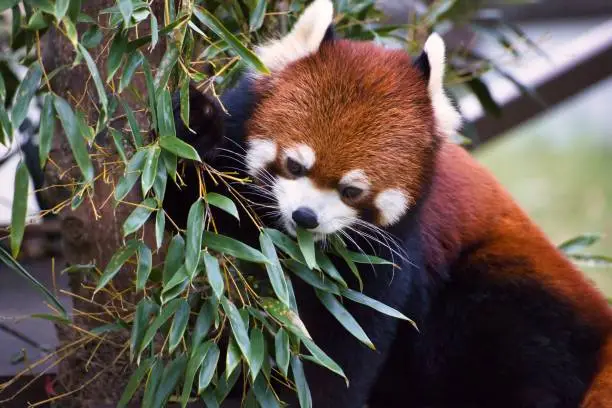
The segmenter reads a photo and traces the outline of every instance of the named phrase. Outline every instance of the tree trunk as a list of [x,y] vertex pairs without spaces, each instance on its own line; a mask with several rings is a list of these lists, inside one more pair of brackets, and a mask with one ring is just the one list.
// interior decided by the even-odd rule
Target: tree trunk
[[[121,270],[113,282],[113,295],[103,290],[92,296],[96,281],[83,272],[69,275],[74,307],[73,326],[57,325],[60,348],[57,382],[55,388],[59,394],[68,393],[60,402],[62,407],[98,407],[116,404],[132,372],[129,360],[129,331],[110,332],[97,336],[87,332],[96,327],[115,322],[117,318],[131,320],[137,298],[132,289],[133,267],[128,265]],[[53,206],[63,206],[59,212],[62,234],[62,248],[65,258],[70,265],[95,263],[98,274],[104,268],[113,254],[123,244],[122,223],[135,207],[127,204],[114,205],[113,189],[123,171],[111,138],[104,133],[96,136],[95,144],[90,150],[96,169],[95,191],[85,199],[75,211],[71,211],[70,200],[74,191],[73,183],[81,179],[80,172],[76,166],[61,126],[56,126],[52,150],[45,171],[46,197]],[[61,66],[66,66],[50,81],[53,91],[84,112],[90,124],[97,121],[97,94],[87,66],[83,63],[75,67],[71,67],[75,54],[74,49],[66,37],[52,28],[45,36],[42,44],[43,64],[47,73]],[[108,26],[108,15],[101,15],[100,11],[117,3],[113,0],[90,0],[82,2],[82,12],[98,20],[102,27]],[[102,77],[106,77],[106,60],[113,32],[106,30],[102,43],[90,52],[97,65]],[[126,89],[121,96],[122,100],[129,103],[143,129],[148,129],[148,120],[143,111],[144,105]],[[155,67],[163,55],[164,44],[160,43],[147,59]],[[131,82],[147,100],[142,72],[138,71]],[[112,119],[112,127],[122,129],[126,125],[120,106]],[[143,197],[136,186],[124,201],[138,204]],[[163,1],[155,0],[152,7],[159,20],[163,21]],[[138,27],[140,37],[149,33],[148,23],[143,22]],[[144,232],[148,242],[153,226],[147,226]],[[87,26],[79,25],[79,33],[83,33]],[[119,71],[114,77],[117,82],[120,77]],[[111,94],[111,87],[107,87],[107,92]]]

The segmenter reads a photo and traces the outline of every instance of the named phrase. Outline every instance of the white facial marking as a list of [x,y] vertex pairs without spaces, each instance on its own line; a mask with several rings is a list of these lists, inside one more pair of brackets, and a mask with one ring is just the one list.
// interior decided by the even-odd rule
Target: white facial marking
[[262,62],[272,71],[280,71],[290,63],[314,53],[317,51],[324,37],[326,31],[333,19],[333,5],[331,0],[315,0],[312,4],[307,7],[296,23],[291,31],[285,37],[256,48],[256,53]]
[[381,214],[381,223],[384,227],[395,223],[400,220],[408,208],[409,200],[407,196],[399,189],[385,189],[376,196],[375,203]]
[[425,44],[424,49],[427,55],[430,68],[430,75],[428,88],[434,111],[435,118],[438,130],[442,136],[451,137],[461,126],[461,117],[459,113],[452,104],[448,97],[445,93],[443,87],[443,81],[445,69],[445,47],[443,39],[436,33],[432,33],[429,37]]
[[357,187],[365,191],[369,190],[370,186],[370,182],[364,170],[360,169],[355,169],[348,172],[340,179],[339,184],[343,186],[350,186]]
[[311,209],[316,213],[319,224],[313,231],[316,237],[320,239],[322,235],[332,233],[350,225],[357,216],[357,211],[344,203],[336,190],[323,190],[318,188],[306,177],[302,177],[294,180],[281,177],[277,177],[273,192],[278,203],[284,225],[289,233],[295,234],[295,224],[292,219],[292,215],[294,211],[301,207],[307,207]]
[[316,159],[315,153],[313,149],[307,145],[303,144],[300,144],[291,148],[285,149],[285,153],[287,157],[289,157],[303,166],[307,169],[310,170],[314,164]]
[[275,142],[268,139],[253,139],[248,142],[248,147],[246,157],[246,162],[248,173],[254,177],[258,171],[264,168],[276,159],[277,151],[277,146]]

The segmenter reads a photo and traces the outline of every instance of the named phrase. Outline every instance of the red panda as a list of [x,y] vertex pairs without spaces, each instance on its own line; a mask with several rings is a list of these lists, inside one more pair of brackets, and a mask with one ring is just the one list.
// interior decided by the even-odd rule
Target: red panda
[[[257,48],[258,57],[272,70],[269,77],[250,72],[221,98],[228,115],[212,99],[193,91],[190,130],[177,118],[177,132],[200,152],[210,165],[221,170],[237,170],[252,177],[255,183],[241,187],[265,222],[295,235],[296,226],[311,230],[323,242],[331,234],[341,234],[354,249],[396,258],[397,268],[382,265],[362,267],[365,293],[415,318],[419,330],[370,310],[346,304],[378,348],[373,352],[345,333],[320,305],[309,286],[294,282],[300,313],[315,341],[343,367],[351,384],[347,390],[340,378],[314,365],[306,368],[315,407],[377,408],[402,407],[579,407],[588,408],[612,406],[612,313],[602,295],[549,242],[496,181],[464,151],[447,139],[460,125],[460,117],[443,92],[444,43],[436,33],[429,38],[420,57],[413,61],[403,50],[388,50],[370,43],[335,39],[331,30],[333,11],[331,0],[316,0],[308,7],[287,36]],[[165,208],[173,217],[184,224],[190,202],[198,195],[193,169],[184,175],[187,187],[178,194],[166,194]],[[222,231],[249,243],[258,240],[255,227],[226,218],[217,223]],[[351,274],[338,265],[348,281]]]

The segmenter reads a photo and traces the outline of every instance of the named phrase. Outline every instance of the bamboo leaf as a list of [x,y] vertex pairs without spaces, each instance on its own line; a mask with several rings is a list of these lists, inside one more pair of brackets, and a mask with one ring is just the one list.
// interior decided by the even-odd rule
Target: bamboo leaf
[[291,366],[294,379],[296,386],[299,402],[301,408],[312,408],[312,399],[310,391],[303,368],[302,363],[298,356],[293,356],[291,360]]
[[321,302],[340,323],[344,327],[355,337],[363,343],[373,350],[375,350],[375,347],[365,332],[354,318],[335,297],[334,295],[320,290],[316,290],[317,296]]
[[23,238],[24,234],[28,199],[29,175],[25,161],[21,160],[17,167],[14,180],[14,190],[11,215],[10,239],[12,255],[15,259],[18,256]]
[[120,201],[129,193],[140,176],[146,159],[146,155],[147,151],[143,149],[136,152],[127,165],[125,174],[119,180],[115,188],[114,194],[116,201]]
[[151,368],[155,359],[154,357],[148,359],[141,363],[139,367],[135,370],[131,376],[117,405],[117,408],[122,408],[126,407],[136,392],[138,390],[143,379],[147,373]]
[[262,231],[259,237],[260,246],[263,254],[269,261],[265,266],[272,287],[277,297],[284,303],[289,306],[289,297],[286,279],[282,268],[279,261],[273,241],[266,233]]
[[238,210],[234,202],[229,198],[220,194],[212,192],[206,193],[206,202],[210,205],[214,206],[221,209],[229,214],[233,216],[238,220],[240,220]]
[[271,238],[275,245],[288,255],[293,259],[303,263],[305,262],[300,249],[296,242],[285,234],[275,229],[268,228],[264,228],[264,232]]
[[156,392],[162,379],[164,371],[164,367],[161,361],[156,359],[152,367],[151,372],[147,381],[145,391],[142,402],[142,407],[152,407]]
[[102,275],[99,279],[98,284],[95,289],[94,294],[98,292],[101,289],[116,275],[127,260],[133,256],[137,249],[138,245],[138,241],[131,240],[122,248],[117,251],[113,256],[107,265]]
[[211,347],[206,355],[204,361],[200,370],[198,384],[198,393],[202,393],[202,392],[210,383],[216,370],[218,362],[220,355],[220,351],[218,347],[215,343],[212,343]]
[[109,51],[107,62],[107,82],[110,82],[115,74],[119,68],[125,52],[127,48],[127,39],[122,31],[118,31],[115,35]]
[[158,306],[148,299],[144,298],[137,305],[132,325],[130,343],[130,361],[132,361],[140,348],[140,346],[146,330],[148,327],[151,314],[157,312]]
[[185,370],[187,362],[187,356],[184,353],[169,363],[164,370],[163,375],[157,390],[156,393],[153,407],[158,408],[165,406],[168,399],[178,383]]
[[252,328],[249,341],[250,343],[249,354],[249,358],[248,358],[250,369],[252,381],[256,379],[262,366],[265,355],[264,354],[264,346],[265,346],[263,334],[261,330],[257,328]]
[[180,307],[184,301],[183,299],[174,299],[169,302],[163,307],[161,312],[149,326],[146,331],[141,343],[138,349],[138,355],[140,355],[149,345],[157,332],[176,311]]
[[70,4],[70,0],[56,0],[55,5],[55,16],[58,21],[62,20],[68,10],[68,8]]
[[301,338],[302,342],[310,352],[315,362],[344,378],[348,387],[348,380],[341,367],[319,348],[311,339],[305,338]]
[[90,26],[86,32],[82,35],[81,39],[81,43],[85,48],[91,49],[97,47],[101,42],[103,38],[103,34],[98,25],[94,25]]
[[129,26],[133,11],[133,7],[132,0],[120,0],[118,1],[119,5],[119,9],[123,17],[124,23],[127,28]]
[[106,113],[108,109],[108,99],[104,88],[104,84],[100,76],[100,74],[95,63],[87,50],[83,45],[79,44],[78,47],[79,51],[83,56],[85,60],[96,88],[98,95],[98,100],[102,107],[102,111]]
[[67,318],[67,313],[64,307],[54,295],[42,284],[37,280],[28,272],[0,245],[0,261],[15,271],[24,278],[35,288],[42,293],[53,306],[57,310],[61,313],[63,318]]
[[221,297],[221,304],[229,320],[233,336],[238,345],[250,366],[249,355],[250,344],[247,329],[242,319],[238,310],[234,304],[229,301],[226,297]]
[[128,160],[123,145],[123,134],[115,129],[109,127],[109,131],[113,140],[115,146],[119,155],[123,162],[127,164]]
[[172,136],[162,136],[159,140],[161,147],[168,151],[173,153],[180,157],[200,162],[202,161],[196,150],[192,146],[188,144],[176,137]]
[[39,144],[39,159],[41,168],[43,168],[47,160],[51,148],[55,127],[55,120],[53,104],[53,95],[49,93],[44,96],[43,108],[41,114],[40,128],[39,135],[40,139]]
[[269,263],[269,261],[261,252],[237,240],[220,234],[216,234],[208,231],[203,231],[203,241],[206,246],[211,249],[240,259],[257,263]]
[[254,381],[252,390],[256,398],[258,405],[256,404],[253,406],[260,406],[263,408],[280,408],[280,406],[270,384],[266,380],[262,375]]
[[178,59],[179,55],[179,50],[177,46],[174,42],[168,42],[166,51],[158,67],[154,81],[155,90],[157,89],[161,92],[168,92],[165,88],[168,82],[171,73]]
[[270,72],[254,53],[247,48],[212,14],[204,8],[197,7],[193,8],[193,13],[200,22],[210,29],[225,42],[226,42],[237,55],[241,57],[242,61],[249,66],[259,72],[265,74],[269,74]]
[[157,123],[157,108],[154,81],[151,70],[150,66],[146,58],[145,58],[143,62],[143,70],[145,78],[145,82],[149,104],[148,110],[151,115],[151,126],[154,130],[158,130]]
[[266,13],[267,5],[267,0],[255,0],[255,6],[250,10],[249,21],[249,31],[254,32],[260,29],[263,24],[264,18]]
[[559,249],[567,254],[576,253],[582,251],[598,242],[602,238],[602,234],[596,233],[586,233],[588,234],[583,234],[568,240],[559,245]]
[[194,349],[198,346],[206,336],[215,319],[216,311],[216,305],[209,300],[204,303],[200,309],[193,331],[192,338],[192,344],[191,348]]
[[202,246],[202,240],[204,225],[205,208],[202,200],[198,199],[192,205],[189,211],[187,224],[185,254],[185,268],[188,275],[193,278],[197,269],[201,254]]
[[307,266],[311,269],[319,269],[316,260],[315,250],[314,235],[310,232],[301,228],[297,228],[296,232],[298,244],[306,262]]
[[343,278],[340,273],[335,266],[328,256],[322,250],[318,249],[316,251],[316,257],[317,263],[326,274],[344,287],[348,287],[347,283]]
[[94,169],[84,140],[80,132],[77,119],[68,103],[62,98],[56,95],[54,98],[54,103],[55,109],[59,117],[72,150],[75,159],[87,182],[91,182],[94,177]]
[[225,376],[229,377],[239,365],[241,358],[241,354],[236,342],[233,338],[229,339],[226,355]]
[[[138,247],[138,262],[136,278],[136,290],[139,291],[144,289],[152,269],[152,253],[148,246],[144,243]],[[158,211],[163,213],[162,209]]]
[[224,283],[223,276],[220,271],[219,262],[217,258],[207,253],[203,254],[207,277],[210,284],[217,299],[220,299],[224,292]]
[[301,279],[308,283],[309,285],[327,292],[338,294],[340,293],[338,286],[330,280],[326,280],[322,279],[321,274],[314,271],[310,269],[304,265],[294,260],[286,260],[285,265],[294,273]]
[[158,249],[161,247],[163,240],[165,228],[165,214],[163,210],[164,209],[159,209],[156,216],[155,234],[156,248]]
[[157,168],[161,150],[158,145],[151,145],[147,150],[147,155],[143,169],[141,180],[142,194],[146,195],[153,185],[157,174]]
[[130,83],[134,74],[138,68],[142,63],[144,59],[143,54],[139,51],[134,51],[129,55],[123,71],[122,75],[120,79],[119,90],[120,94]]
[[290,361],[290,350],[289,337],[286,331],[282,328],[279,328],[275,336],[275,352],[276,362],[278,367],[286,378],[288,374],[288,369]]
[[190,312],[190,308],[188,303],[184,299],[180,299],[180,305],[178,309],[174,315],[174,318],[170,329],[169,336],[169,352],[172,353],[180,343],[184,333],[187,326],[188,321]]
[[185,243],[181,235],[177,234],[172,239],[169,245],[164,264],[163,273],[163,281],[165,285],[171,278],[179,269],[184,264]]
[[131,234],[139,230],[144,224],[148,219],[153,211],[155,211],[157,207],[157,203],[155,199],[150,197],[146,199],[137,206],[128,217],[125,221],[123,225],[123,230],[124,236]]
[[128,120],[134,141],[135,147],[142,147],[144,144],[141,134],[140,128],[132,110],[128,104],[122,99],[120,102]]
[[278,300],[271,298],[263,298],[261,301],[261,305],[263,309],[282,324],[282,325],[301,339],[307,339],[311,338],[305,326],[296,313]]
[[18,129],[21,125],[26,117],[30,103],[38,88],[42,77],[42,71],[41,67],[38,63],[34,63],[27,72],[23,80],[19,84],[14,95],[11,113],[11,121],[13,129]]
[[214,343],[209,341],[201,344],[195,349],[194,349],[188,363],[181,395],[180,399],[181,407],[186,408],[192,389],[196,373],[200,368],[209,350]]

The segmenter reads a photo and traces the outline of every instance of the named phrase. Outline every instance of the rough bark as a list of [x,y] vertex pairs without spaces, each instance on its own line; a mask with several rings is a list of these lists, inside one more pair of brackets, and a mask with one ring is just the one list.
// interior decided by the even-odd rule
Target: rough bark
[[[86,274],[70,274],[70,284],[74,303],[73,327],[57,326],[61,348],[76,342],[60,355],[56,388],[57,393],[71,393],[60,402],[62,407],[97,407],[116,404],[131,373],[128,354],[129,332],[107,333],[98,339],[85,332],[117,318],[131,318],[136,297],[132,290],[133,268],[126,266],[111,284],[121,296],[114,296],[102,291],[93,296],[95,281]],[[102,134],[97,136],[91,152],[94,158],[97,178],[94,195],[89,196],[74,212],[68,204],[58,214],[62,233],[61,238],[64,257],[70,265],[95,263],[100,272],[116,250],[123,245],[122,223],[135,207],[124,204],[115,207],[112,195],[115,183],[123,171],[110,138]],[[52,90],[86,113],[90,124],[97,120],[97,94],[85,63],[71,68],[75,53],[73,47],[61,33],[52,29],[43,38],[43,64],[47,72],[66,65],[51,81]],[[54,206],[70,199],[73,193],[72,183],[79,180],[80,174],[73,159],[66,137],[58,123],[49,162],[45,170],[45,178],[47,199]],[[98,12],[117,3],[113,0],[89,0],[82,2],[82,12],[97,19],[102,28],[107,26],[108,18]],[[104,78],[106,74],[106,59],[113,32],[106,31],[104,41],[90,52]],[[120,98],[128,103],[136,113],[142,129],[148,129],[147,117],[139,111],[145,106],[126,90]],[[148,58],[154,68],[163,54],[163,44],[159,44]],[[146,96],[142,72],[137,72],[132,83]],[[141,195],[136,186],[124,201],[135,203],[141,202]],[[113,127],[121,129],[125,124],[119,107],[114,116]],[[163,1],[153,1],[153,8],[158,18],[163,16]],[[144,22],[137,27],[140,35],[148,34],[148,23]],[[79,34],[87,28],[79,26]]]

